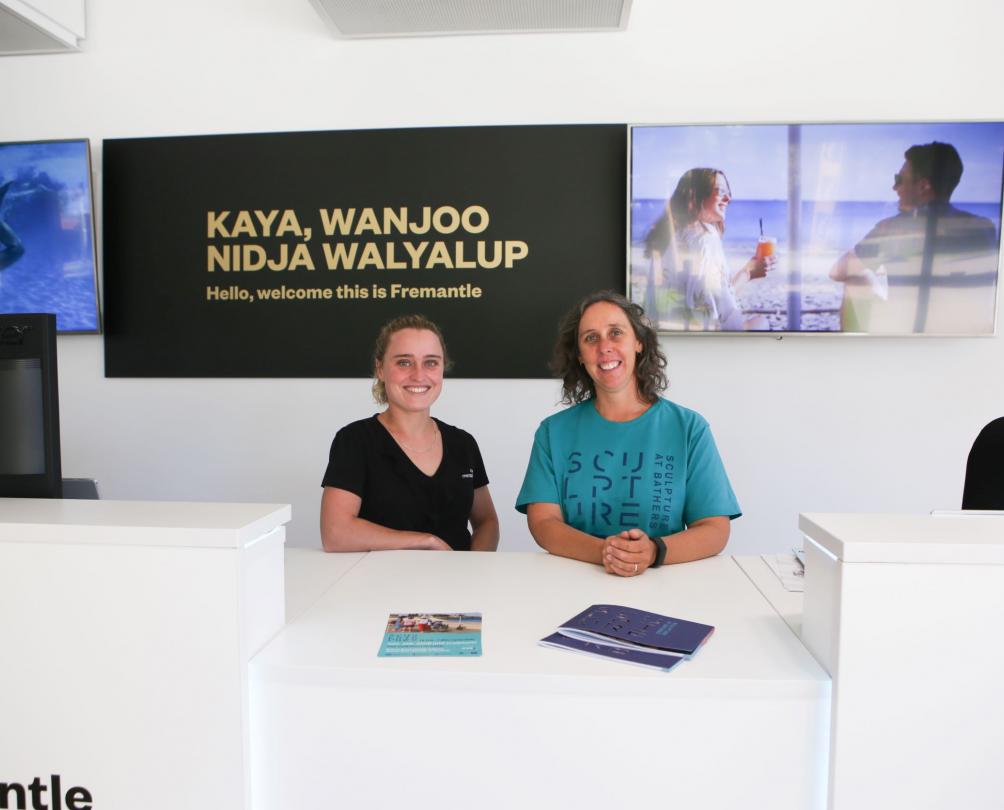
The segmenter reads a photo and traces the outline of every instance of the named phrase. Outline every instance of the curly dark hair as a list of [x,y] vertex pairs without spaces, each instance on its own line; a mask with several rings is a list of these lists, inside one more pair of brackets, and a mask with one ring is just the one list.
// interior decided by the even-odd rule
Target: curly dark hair
[[637,358],[635,373],[639,395],[645,402],[654,403],[668,384],[665,372],[667,361],[659,345],[656,331],[651,325],[641,306],[629,301],[621,294],[609,289],[589,294],[577,303],[562,319],[550,369],[562,380],[562,403],[575,404],[595,397],[595,387],[593,381],[579,361],[579,326],[583,313],[594,304],[603,302],[615,304],[624,312],[642,349]]
[[412,314],[397,317],[384,324],[379,333],[375,343],[373,357],[374,379],[372,390],[373,396],[377,403],[387,404],[386,390],[383,382],[376,374],[376,370],[381,364],[387,351],[391,337],[397,332],[407,329],[425,330],[434,333],[439,340],[443,353],[443,371],[448,371],[452,365],[442,333],[438,326],[422,314]]

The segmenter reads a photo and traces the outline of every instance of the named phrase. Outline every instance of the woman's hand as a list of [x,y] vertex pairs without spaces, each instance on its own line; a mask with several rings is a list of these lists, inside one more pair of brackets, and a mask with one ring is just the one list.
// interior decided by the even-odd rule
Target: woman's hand
[[419,538],[410,548],[414,549],[425,550],[452,551],[453,549],[444,541],[438,537],[430,534]]
[[405,549],[451,550],[449,545],[437,536],[422,532],[400,531],[387,528],[359,517],[362,500],[359,496],[351,492],[332,487],[325,487],[322,496],[320,522],[322,545],[326,552],[350,552]]
[[620,576],[635,576],[641,574],[656,560],[656,546],[644,532],[639,529],[631,529],[606,538],[602,547],[602,562],[607,572]]
[[750,281],[766,277],[768,273],[774,270],[777,265],[777,257],[773,255],[761,259],[755,258],[751,258],[743,267],[739,274],[740,278],[744,276]]

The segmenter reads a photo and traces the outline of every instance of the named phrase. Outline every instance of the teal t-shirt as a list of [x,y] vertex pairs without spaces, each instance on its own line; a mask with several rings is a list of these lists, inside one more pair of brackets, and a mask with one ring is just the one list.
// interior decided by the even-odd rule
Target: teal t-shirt
[[662,536],[678,532],[699,519],[714,516],[740,517],[741,512],[706,420],[695,412],[661,398],[641,416],[628,422],[612,422],[599,415],[591,399],[545,419],[537,430],[526,474],[515,507],[524,514],[529,503],[559,504],[566,524],[594,536],[605,537],[636,527],[651,535]]

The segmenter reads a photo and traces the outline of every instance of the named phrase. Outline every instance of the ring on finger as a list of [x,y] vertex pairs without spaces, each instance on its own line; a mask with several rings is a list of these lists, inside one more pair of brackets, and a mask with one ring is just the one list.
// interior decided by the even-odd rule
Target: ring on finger
[[639,569],[638,565],[636,562],[634,565],[634,573],[637,574]]

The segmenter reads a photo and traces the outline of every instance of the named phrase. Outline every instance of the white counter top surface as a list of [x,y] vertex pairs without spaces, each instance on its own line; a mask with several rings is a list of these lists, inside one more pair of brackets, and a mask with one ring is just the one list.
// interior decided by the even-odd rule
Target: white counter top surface
[[[460,553],[400,551],[370,553],[357,563],[251,661],[251,678],[372,688],[499,690],[592,693],[628,689],[639,696],[705,695],[747,697],[766,695],[818,696],[829,693],[829,678],[731,558],[721,557],[648,571],[641,577],[625,579],[606,574],[601,567],[539,553]],[[666,673],[538,646],[537,642],[575,614],[596,603],[620,604],[714,625],[717,631],[693,659]],[[425,612],[480,611],[483,615],[483,655],[479,658],[379,658],[377,654],[390,612]]]
[[761,555],[733,556],[734,561],[742,570],[763,596],[772,606],[796,636],[800,638],[804,597],[801,591],[787,591],[780,580]]
[[307,548],[287,546],[285,550],[284,564],[285,582],[285,615],[287,624],[292,622],[310,607],[340,579],[366,556],[366,552],[328,553],[319,548]]
[[1004,515],[974,512],[969,514],[919,515],[808,513],[799,515],[799,530],[833,556],[846,563],[893,563],[1004,564]]
[[46,499],[0,499],[0,542],[32,542],[119,545],[150,545],[240,548],[289,521],[292,507],[282,504],[135,501]]

